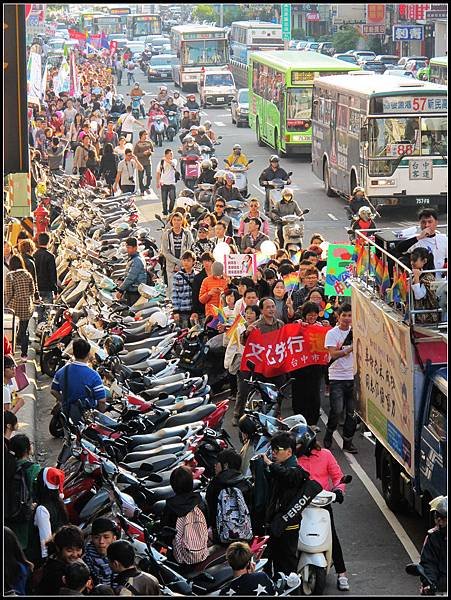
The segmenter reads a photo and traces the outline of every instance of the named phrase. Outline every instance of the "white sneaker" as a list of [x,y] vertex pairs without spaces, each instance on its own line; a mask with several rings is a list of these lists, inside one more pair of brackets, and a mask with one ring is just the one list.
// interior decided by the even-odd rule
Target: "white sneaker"
[[348,578],[344,575],[342,575],[337,578],[337,586],[338,590],[343,591],[349,591],[350,589]]

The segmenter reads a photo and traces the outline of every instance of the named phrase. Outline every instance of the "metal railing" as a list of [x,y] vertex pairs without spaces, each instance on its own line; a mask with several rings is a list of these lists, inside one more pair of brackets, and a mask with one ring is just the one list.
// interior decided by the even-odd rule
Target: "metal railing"
[[[363,283],[378,298],[393,308],[402,316],[404,321],[410,325],[420,324],[421,326],[441,331],[447,331],[447,295],[445,296],[448,268],[426,270],[421,272],[442,276],[437,281],[437,288],[441,287],[441,296],[437,296],[438,308],[416,308],[413,286],[413,270],[406,266],[403,262],[383,248],[367,236],[368,232],[380,231],[384,229],[392,231],[392,228],[376,228],[378,229],[356,230],[356,237],[364,242],[364,251],[367,255],[364,274],[358,275],[355,269],[355,278]],[[376,249],[383,258],[384,264],[389,269],[390,262],[398,268],[398,275],[404,271],[407,275],[408,288],[405,302],[387,298],[387,292],[394,284],[394,279],[390,277],[391,286],[383,292],[381,284],[377,282],[372,264],[372,254]],[[438,315],[432,322],[417,322],[416,315]]]

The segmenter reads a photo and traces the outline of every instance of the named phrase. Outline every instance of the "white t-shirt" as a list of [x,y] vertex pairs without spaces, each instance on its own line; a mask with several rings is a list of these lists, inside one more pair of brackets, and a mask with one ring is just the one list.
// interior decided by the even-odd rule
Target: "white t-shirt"
[[[429,237],[423,238],[409,248],[409,252],[418,247],[426,248],[433,254],[435,269],[442,269],[444,265],[445,260],[448,256],[448,245],[447,247],[448,240],[446,234],[436,233],[435,237]],[[441,275],[437,273],[437,277],[438,279]]]
[[[337,358],[329,368],[329,380],[353,380],[354,376],[353,369],[353,354],[352,352],[344,357]],[[345,350],[351,345],[342,346],[351,328],[342,331],[338,326],[336,326],[329,331],[328,331],[325,337],[325,348],[336,348],[338,343],[338,348]]]
[[[170,164],[164,160],[160,161],[159,165],[160,175],[160,185],[176,185],[175,175],[177,167],[177,159],[172,159]],[[161,171],[161,164],[164,167]]]
[[48,510],[44,505],[39,505],[36,510],[34,520],[34,524],[38,528],[39,532],[40,543],[41,551],[41,557],[45,559],[48,555],[48,549],[46,543],[51,537],[52,535],[50,519],[50,515]]
[[9,384],[5,384],[4,382],[3,393],[3,399],[4,405],[7,404],[11,404],[12,399],[11,396],[11,387]]
[[121,130],[124,133],[133,133],[133,126],[136,121],[137,121],[134,116],[130,113],[125,113],[120,116]]
[[135,184],[130,180],[131,178],[135,179],[135,169],[137,168],[137,164],[134,158],[129,161],[124,159],[119,162],[117,170],[118,174],[120,174],[120,185],[133,185]]

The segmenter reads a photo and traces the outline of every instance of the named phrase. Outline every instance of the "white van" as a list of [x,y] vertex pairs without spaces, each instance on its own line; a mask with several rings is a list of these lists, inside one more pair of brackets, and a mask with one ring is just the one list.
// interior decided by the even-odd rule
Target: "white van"
[[200,105],[204,108],[210,105],[215,106],[219,106],[230,105],[236,94],[237,90],[232,73],[227,68],[214,68],[201,71],[198,87],[200,98]]

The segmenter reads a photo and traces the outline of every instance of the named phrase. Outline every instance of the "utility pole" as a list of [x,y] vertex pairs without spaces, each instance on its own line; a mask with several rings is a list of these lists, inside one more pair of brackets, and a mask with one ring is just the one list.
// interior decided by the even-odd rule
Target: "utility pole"
[[224,22],[224,4],[222,3],[220,3],[219,8],[219,18],[220,22],[219,25],[222,29]]

